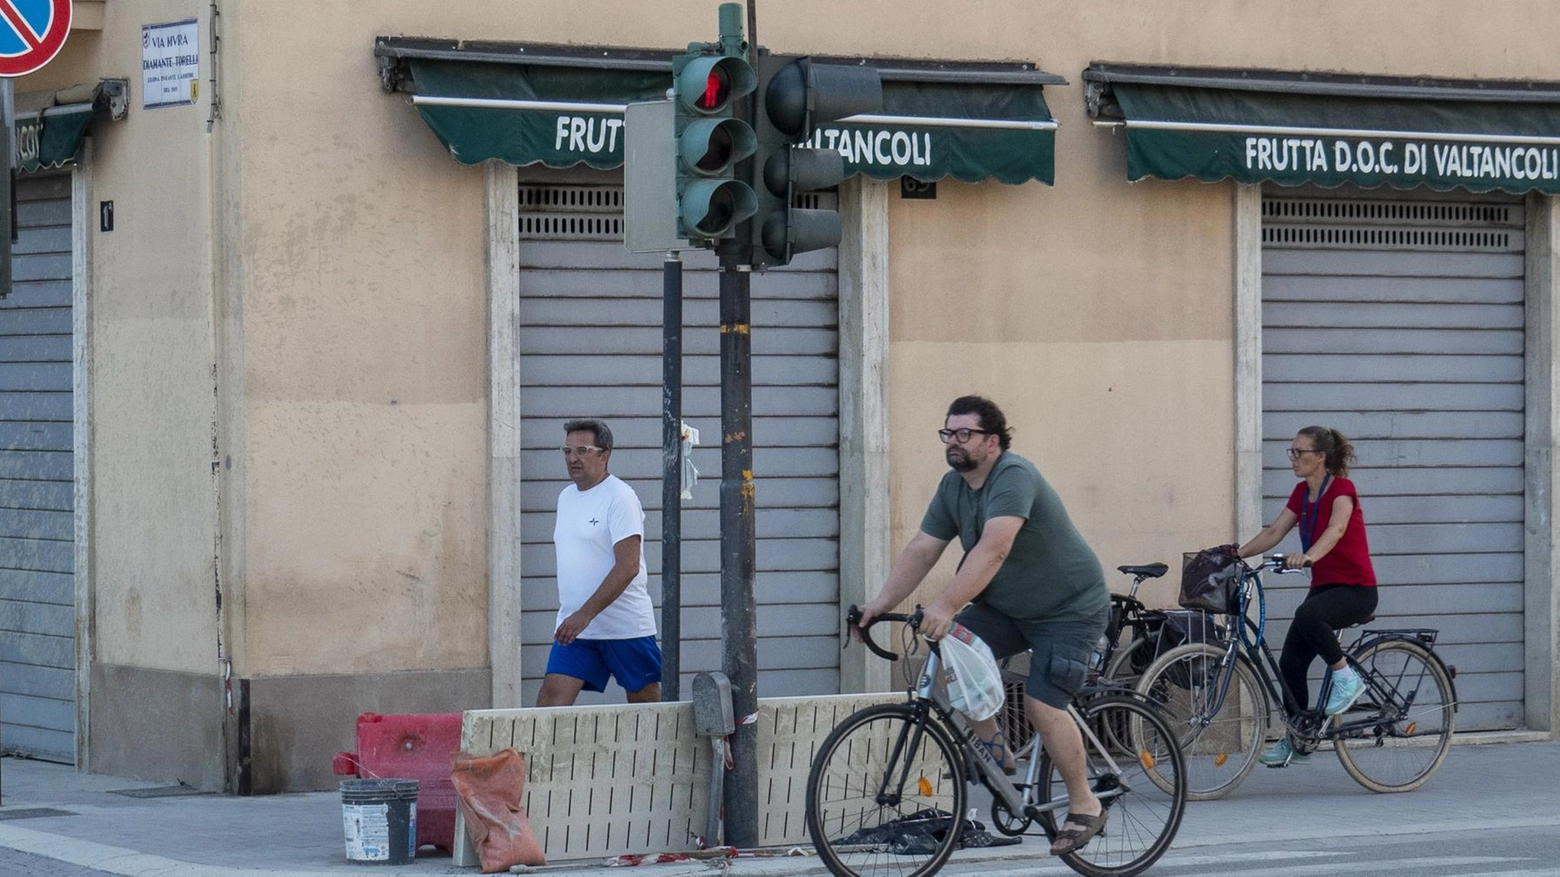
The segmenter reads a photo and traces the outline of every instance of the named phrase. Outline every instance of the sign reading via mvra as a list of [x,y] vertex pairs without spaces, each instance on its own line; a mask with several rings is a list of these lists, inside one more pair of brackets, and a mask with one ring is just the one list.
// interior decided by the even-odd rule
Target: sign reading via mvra
[[143,25],[142,93],[144,109],[192,105],[198,100],[199,65],[198,22],[193,18],[178,22]]

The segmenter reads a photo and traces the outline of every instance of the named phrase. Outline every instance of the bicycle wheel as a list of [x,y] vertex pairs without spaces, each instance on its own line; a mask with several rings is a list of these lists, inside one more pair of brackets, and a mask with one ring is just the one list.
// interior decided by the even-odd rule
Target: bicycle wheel
[[1235,788],[1254,767],[1264,737],[1269,711],[1267,696],[1248,660],[1238,654],[1222,705],[1218,702],[1223,683],[1221,666],[1227,650],[1205,643],[1190,643],[1168,651],[1150,666],[1139,682],[1138,691],[1163,708],[1178,733],[1186,763],[1188,797],[1192,800],[1212,800],[1225,796]]
[[1333,744],[1344,769],[1361,785],[1380,793],[1412,791],[1426,782],[1446,758],[1454,731],[1455,707],[1451,682],[1442,666],[1419,644],[1403,640],[1379,640],[1352,657],[1368,686],[1352,710],[1335,718]]
[[[1184,763],[1174,732],[1157,709],[1134,694],[1100,696],[1079,707],[1090,733],[1084,740],[1091,788],[1100,796],[1109,814],[1105,828],[1082,849],[1061,857],[1068,866],[1087,877],[1131,877],[1149,868],[1167,851],[1178,830],[1187,800]],[[1064,780],[1047,752],[1039,766],[1037,795],[1041,804],[1067,798]],[[1057,822],[1065,813],[1045,814],[1039,820],[1049,838],[1054,839]]]
[[935,873],[950,856],[963,825],[967,792],[962,764],[951,737],[934,716],[922,716],[912,703],[872,705],[849,716],[824,739],[811,766],[806,793],[806,827],[823,864],[837,877],[919,877]]

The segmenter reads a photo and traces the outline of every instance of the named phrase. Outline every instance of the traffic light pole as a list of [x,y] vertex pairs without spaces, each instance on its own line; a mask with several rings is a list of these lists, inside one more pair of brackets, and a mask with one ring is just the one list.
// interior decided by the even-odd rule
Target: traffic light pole
[[722,468],[720,515],[723,669],[731,684],[733,713],[737,720],[730,747],[734,765],[726,784],[725,818],[727,843],[743,849],[758,845],[757,712],[755,594],[755,489],[752,462],[751,346],[750,327],[751,273],[738,240],[725,240],[719,248]]
[[683,266],[679,252],[672,250],[667,252],[663,267],[663,443],[661,571],[662,593],[661,641],[663,645],[661,690],[663,702],[680,701],[680,558],[682,379],[682,328]]

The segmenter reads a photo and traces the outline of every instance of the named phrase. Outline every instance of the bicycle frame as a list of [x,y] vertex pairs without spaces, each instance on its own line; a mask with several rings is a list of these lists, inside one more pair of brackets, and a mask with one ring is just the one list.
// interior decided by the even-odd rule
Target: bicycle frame
[[[1213,709],[1209,713],[1209,720],[1222,710],[1234,673],[1231,665],[1240,651],[1244,653],[1266,690],[1271,702],[1278,705],[1287,727],[1303,740],[1315,742],[1374,728],[1380,723],[1374,718],[1348,722],[1341,718],[1329,728],[1324,706],[1332,675],[1331,668],[1325,670],[1316,706],[1302,711],[1283,679],[1277,661],[1265,637],[1266,607],[1260,572],[1275,560],[1270,559],[1242,573],[1237,599],[1238,639],[1232,636],[1220,665],[1220,681]],[[1385,680],[1380,673],[1357,662],[1355,656],[1380,642],[1392,640],[1411,642],[1424,647],[1431,658],[1445,670],[1452,685],[1452,707],[1456,711],[1455,669],[1446,666],[1432,648],[1439,632],[1433,629],[1415,628],[1411,629],[1365,629],[1345,650],[1345,657],[1366,682],[1367,690],[1391,704],[1394,710],[1406,715],[1410,711],[1420,680],[1416,680],[1412,691],[1405,696],[1400,681]],[[1252,620],[1249,609],[1254,596],[1257,620]]]
[[[1141,584],[1148,579],[1160,577],[1168,568],[1164,563],[1139,566],[1130,565],[1117,567],[1122,573],[1134,576],[1127,595],[1112,593],[1103,651],[1097,656],[1098,664],[1097,671],[1102,675],[1108,671],[1119,648],[1135,648],[1141,638],[1147,638],[1147,629],[1163,624],[1165,615],[1162,611],[1148,608],[1137,596]],[[1130,629],[1133,633],[1124,647],[1118,643],[1121,634]]]
[[[940,652],[934,644],[916,688],[911,692],[910,701],[917,710],[924,711],[929,708],[951,729],[964,757],[973,761],[982,784],[1007,807],[1009,813],[1035,819],[1042,815],[1065,809],[1069,805],[1066,795],[1042,805],[1034,800],[1039,781],[1040,760],[1038,751],[1031,754],[1023,783],[1017,786],[1005,772],[964,716],[948,702],[945,691],[935,683],[940,665]],[[1098,752],[1114,774],[1123,773],[1102,741],[1096,736],[1073,704],[1069,703],[1066,710],[1083,735],[1086,751]],[[1126,788],[1096,790],[1096,795],[1103,801],[1126,793]],[[1037,731],[1035,738],[1036,747],[1042,744]],[[912,743],[919,747],[919,738]],[[917,723],[917,735],[921,726]]]

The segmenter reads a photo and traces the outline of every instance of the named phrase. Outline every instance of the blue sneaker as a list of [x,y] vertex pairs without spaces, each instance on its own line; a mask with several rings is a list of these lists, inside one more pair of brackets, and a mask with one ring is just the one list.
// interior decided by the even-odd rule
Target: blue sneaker
[[1335,672],[1332,676],[1331,690],[1325,706],[1325,714],[1330,717],[1346,712],[1359,698],[1365,689],[1365,683],[1355,671],[1349,670],[1342,673]]
[[1268,767],[1283,767],[1290,763],[1299,764],[1307,763],[1310,759],[1309,755],[1295,751],[1286,736],[1258,756],[1258,761]]

